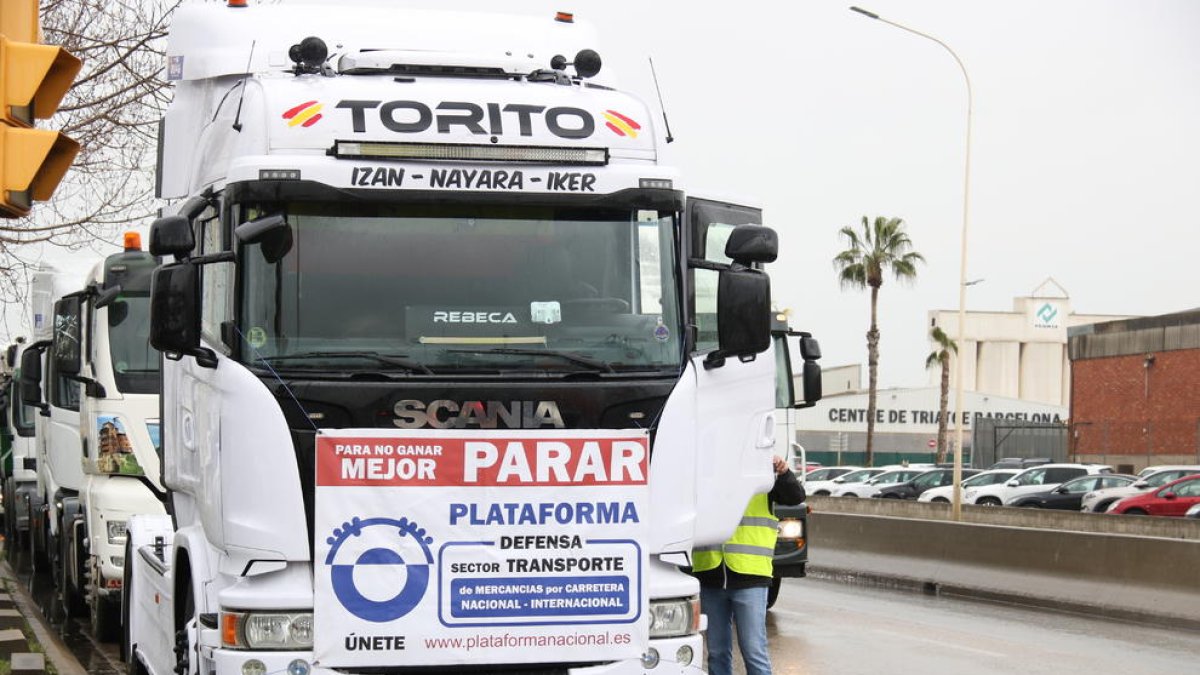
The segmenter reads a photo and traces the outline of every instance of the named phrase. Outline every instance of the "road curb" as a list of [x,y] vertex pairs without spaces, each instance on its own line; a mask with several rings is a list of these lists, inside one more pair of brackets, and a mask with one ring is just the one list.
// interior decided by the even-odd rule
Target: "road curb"
[[940,582],[933,579],[839,567],[824,566],[810,561],[807,574],[814,578],[849,584],[906,591],[928,595],[956,597],[1069,613],[1094,618],[1098,618],[1200,632],[1200,620],[1172,615],[1158,614],[1137,610],[999,590],[973,586]]
[[7,559],[0,561],[0,577],[5,583],[16,606],[34,634],[35,638],[44,650],[46,658],[53,666],[59,675],[88,675],[86,670],[53,631],[49,629],[27,590],[19,581]]

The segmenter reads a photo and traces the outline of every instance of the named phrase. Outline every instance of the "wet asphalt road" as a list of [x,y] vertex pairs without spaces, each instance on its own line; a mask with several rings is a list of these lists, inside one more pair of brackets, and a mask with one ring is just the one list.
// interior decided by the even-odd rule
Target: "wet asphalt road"
[[1033,675],[1040,674],[1067,675],[1200,673],[1200,632],[1146,626],[985,602],[923,595],[907,591],[852,586],[814,579],[787,579],[776,605],[767,615],[775,675],[879,675],[908,674]]
[[[907,591],[845,585],[841,582],[810,579],[786,579],[778,601],[767,617],[775,675],[904,675],[908,674],[1033,675],[1115,674],[1126,675],[1200,673],[1200,632],[1146,626],[992,603],[923,595]],[[125,673],[117,645],[96,643],[89,634],[87,618],[66,619],[48,576],[31,574],[27,558],[19,551],[8,557],[11,565],[57,635],[91,675],[117,675]],[[735,672],[743,674],[739,657],[735,657]]]

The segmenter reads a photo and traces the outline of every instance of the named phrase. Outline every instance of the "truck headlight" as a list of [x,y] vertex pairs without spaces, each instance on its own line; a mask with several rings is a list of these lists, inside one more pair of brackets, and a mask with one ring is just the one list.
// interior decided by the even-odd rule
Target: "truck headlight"
[[127,535],[127,521],[121,520],[111,520],[106,522],[107,532],[107,539],[110,544],[114,544],[124,543]]
[[240,649],[273,650],[294,650],[311,648],[313,643],[313,616],[311,612],[284,613],[245,612],[227,612],[221,614],[221,627],[222,645],[227,648]]
[[778,525],[778,538],[783,539],[801,539],[804,535],[804,525],[802,521],[795,519],[782,519]]
[[664,600],[652,600],[650,604],[650,638],[678,637],[699,632],[700,617],[700,605],[698,595],[687,598],[680,598]]

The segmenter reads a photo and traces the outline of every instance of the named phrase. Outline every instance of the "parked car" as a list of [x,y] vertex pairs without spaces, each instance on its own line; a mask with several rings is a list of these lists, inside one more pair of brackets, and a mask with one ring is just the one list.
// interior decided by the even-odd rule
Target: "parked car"
[[1139,473],[1136,481],[1126,486],[1094,491],[1085,495],[1081,504],[1081,511],[1105,512],[1120,499],[1152,489],[1160,487],[1179,478],[1190,475],[1200,473],[1200,466],[1194,465],[1161,465],[1154,467],[1149,467],[1152,471],[1148,474],[1144,471]]
[[[874,494],[873,498],[904,499],[911,500],[916,499],[927,490],[938,487],[947,486],[953,482],[953,469],[943,468],[928,470],[905,482],[883,488]],[[963,469],[961,474],[965,477],[969,477],[979,473],[978,469]]]
[[[1018,469],[994,469],[980,472],[962,481],[961,487],[964,491],[968,488],[981,487],[1005,482],[1020,472]],[[953,485],[946,485],[927,490],[918,497],[916,501],[927,502],[951,502],[953,494]]]
[[872,468],[854,468],[850,471],[833,479],[814,481],[810,479],[806,480],[805,488],[808,495],[826,496],[832,494],[833,490],[842,485],[862,482],[887,470],[881,467]]
[[1009,503],[1013,506],[1078,511],[1085,495],[1095,490],[1126,486],[1136,481],[1136,476],[1120,474],[1102,474],[1100,475],[1087,475],[1067,481],[1052,489],[1025,495],[1017,498]]
[[1041,465],[1023,470],[1005,483],[967,489],[963,497],[964,503],[993,506],[999,506],[1021,496],[1051,489],[1070,479],[1085,475],[1111,473],[1111,467],[1095,464],[1060,463]]
[[1200,473],[1175,480],[1161,487],[1121,499],[1110,509],[1110,513],[1133,515],[1184,516],[1191,507],[1200,503]]
[[1008,457],[999,459],[989,467],[989,470],[994,469],[1023,469],[1051,463],[1053,460],[1049,458],[1030,458]]
[[825,467],[815,468],[809,471],[805,475],[805,482],[807,486],[814,481],[824,481],[833,479],[860,468],[856,466],[835,466],[833,467]]
[[928,469],[924,467],[918,468],[903,468],[886,471],[859,483],[841,485],[832,491],[832,496],[845,497],[869,497],[881,489],[910,480]]

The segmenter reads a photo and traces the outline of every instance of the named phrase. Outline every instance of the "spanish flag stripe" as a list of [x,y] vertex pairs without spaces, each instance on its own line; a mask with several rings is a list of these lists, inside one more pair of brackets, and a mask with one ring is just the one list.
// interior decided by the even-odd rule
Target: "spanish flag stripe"
[[305,126],[309,126],[307,123],[315,116],[319,116],[323,106],[318,104],[303,110],[297,114],[294,118],[289,121],[289,126],[294,126],[303,124]]
[[616,133],[621,136],[626,136],[625,132],[623,131],[611,122],[605,122],[606,126]]
[[631,127],[636,130],[640,130],[641,126],[637,122],[632,119],[625,116],[613,110],[609,110],[605,112],[614,116],[618,118],[623,121]]
[[317,103],[316,99],[301,104],[286,111],[282,116],[285,119],[290,119],[297,115],[302,110]]

